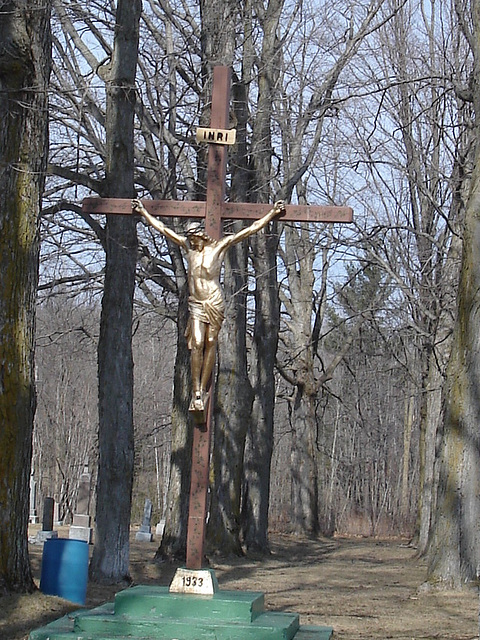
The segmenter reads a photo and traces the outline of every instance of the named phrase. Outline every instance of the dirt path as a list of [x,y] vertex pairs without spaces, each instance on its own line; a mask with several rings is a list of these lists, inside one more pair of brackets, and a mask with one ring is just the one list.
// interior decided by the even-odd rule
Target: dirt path
[[[377,541],[361,539],[299,540],[284,536],[274,536],[271,557],[258,559],[230,559],[210,558],[221,588],[264,591],[267,608],[299,613],[301,623],[333,626],[335,640],[471,640],[478,639],[478,594],[473,590],[461,592],[426,592],[421,588],[425,575],[424,563],[415,558],[415,551],[398,541]],[[37,593],[30,596],[13,596],[0,598],[0,640],[25,640],[29,631],[78,607],[61,599]],[[139,543],[132,539],[131,570],[135,584],[169,584],[175,568],[172,564],[155,564],[150,562],[158,543]],[[87,606],[91,607],[111,599],[119,588],[88,586]],[[36,579],[40,576],[42,546],[30,545],[31,557]],[[67,537],[66,532],[60,531],[61,537]]]

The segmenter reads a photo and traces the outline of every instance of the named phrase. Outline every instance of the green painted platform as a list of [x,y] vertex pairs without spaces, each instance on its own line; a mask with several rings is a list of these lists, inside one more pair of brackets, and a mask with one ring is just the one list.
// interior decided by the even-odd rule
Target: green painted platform
[[220,591],[211,596],[205,596],[170,593],[167,587],[136,586],[118,593],[113,603],[108,603],[91,610],[79,610],[30,633],[28,640],[250,640],[330,640],[333,629],[326,627],[300,626],[298,614],[266,611],[264,605],[264,596],[261,592]]

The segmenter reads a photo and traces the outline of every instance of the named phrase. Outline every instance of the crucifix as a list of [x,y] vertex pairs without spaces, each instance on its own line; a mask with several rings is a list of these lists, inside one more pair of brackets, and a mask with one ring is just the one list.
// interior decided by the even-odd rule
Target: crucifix
[[[208,243],[208,238],[223,249],[228,249],[228,242],[222,239],[222,223],[224,219],[239,219],[252,221],[252,225],[239,233],[246,237],[266,224],[277,215],[282,215],[282,221],[300,221],[330,223],[347,223],[352,221],[353,213],[350,207],[294,205],[284,205],[278,202],[273,208],[268,204],[225,202],[225,192],[227,147],[235,141],[235,130],[228,129],[230,100],[231,70],[227,67],[214,67],[210,128],[197,129],[197,141],[209,143],[208,156],[206,201],[145,200],[141,202],[126,199],[86,198],[82,206],[84,213],[123,214],[142,213],[150,223],[185,249],[190,251],[194,242],[204,234],[204,241]],[[190,408],[196,420],[193,438],[191,481],[187,535],[186,570],[200,571],[203,567],[208,485],[213,399],[211,389],[204,390],[200,381],[198,392],[195,388]],[[155,225],[155,219],[159,217],[166,218],[176,216],[205,220],[205,231],[200,232],[193,230],[184,236],[174,232],[159,221]],[[194,587],[192,576],[186,578],[188,587]],[[192,285],[189,279],[190,295],[193,298]],[[192,359],[192,376],[195,365]],[[217,254],[218,264],[222,256]],[[211,324],[208,318],[205,324]]]

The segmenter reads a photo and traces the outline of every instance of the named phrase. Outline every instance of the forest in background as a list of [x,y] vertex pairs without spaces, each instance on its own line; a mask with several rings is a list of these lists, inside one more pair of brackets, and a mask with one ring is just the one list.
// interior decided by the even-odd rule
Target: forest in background
[[[208,121],[209,80],[213,64],[230,64],[234,71],[232,121],[239,139],[229,158],[228,198],[254,202],[284,198],[290,202],[348,204],[355,209],[355,223],[351,227],[280,225],[232,255],[224,270],[229,308],[219,347],[219,396],[229,402],[217,414],[211,516],[232,539],[248,543],[250,523],[265,525],[265,511],[252,514],[254,490],[266,492],[258,466],[268,467],[270,527],[296,533],[415,534],[421,552],[427,549],[436,499],[445,372],[450,351],[460,259],[463,217],[473,162],[474,139],[473,110],[469,88],[472,61],[470,16],[462,2],[404,0],[327,3],[316,2],[159,2],[143,1],[136,89],[135,127],[135,185],[141,197],[188,199],[201,197],[205,183],[205,152],[194,142],[194,127]],[[44,200],[36,359],[38,397],[33,466],[42,495],[55,495],[66,520],[72,515],[77,479],[87,457],[95,474],[97,450],[97,351],[105,261],[106,232],[103,221],[80,211],[82,197],[105,193],[105,81],[110,71],[115,3],[53,2],[53,67],[50,92],[50,163]],[[135,431],[134,519],[140,516],[145,496],[151,498],[162,518],[174,502],[168,490],[178,455],[188,437],[188,426],[172,405],[174,374],[182,365],[181,320],[184,309],[184,265],[175,250],[139,223],[134,319]],[[272,423],[264,401],[275,397]],[[238,416],[238,425],[225,425],[224,415]],[[233,498],[225,497],[225,486],[231,487]]]
[[[317,407],[316,453],[319,476],[319,509],[325,532],[358,535],[414,535],[415,528],[418,482],[418,434],[414,431],[405,442],[404,435],[407,402],[404,391],[405,373],[384,346],[374,327],[364,329],[330,384],[329,394]],[[92,492],[95,486],[95,472],[98,453],[97,346],[100,309],[95,302],[73,301],[65,294],[46,300],[37,310],[36,366],[38,402],[34,441],[33,467],[38,491],[38,509],[42,503],[42,496],[52,495],[60,504],[60,519],[68,524],[73,517],[79,477],[87,460],[93,473]],[[134,328],[135,394],[135,476],[132,507],[132,522],[141,523],[145,498],[153,501],[153,521],[157,522],[165,517],[171,446],[171,407],[176,335],[172,321],[163,314],[139,311]],[[278,373],[269,516],[270,529],[282,532],[290,532],[292,424],[288,406],[290,390]],[[333,343],[325,355],[330,358],[335,354]],[[404,467],[405,449],[409,462]]]

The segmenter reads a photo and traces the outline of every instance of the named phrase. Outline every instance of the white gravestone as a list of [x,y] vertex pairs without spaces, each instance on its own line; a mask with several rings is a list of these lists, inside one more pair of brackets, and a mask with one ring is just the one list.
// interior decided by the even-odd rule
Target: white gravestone
[[151,531],[152,505],[152,501],[147,498],[145,501],[143,520],[139,530],[136,534],[135,539],[138,541],[151,542],[153,539],[153,535]]
[[37,495],[36,483],[33,472],[30,477],[30,498],[29,521],[30,524],[36,524],[40,521],[37,513],[36,505]]

